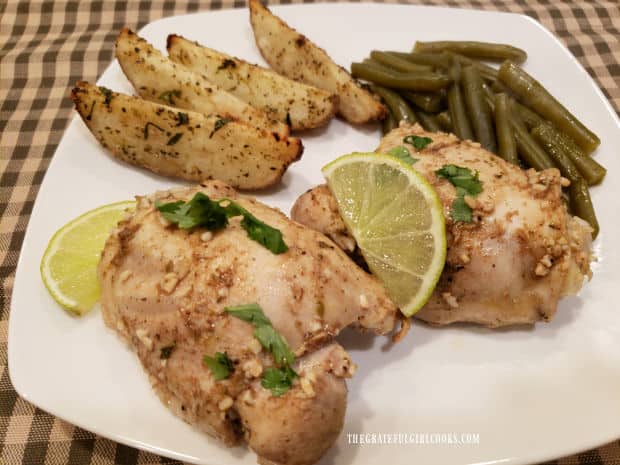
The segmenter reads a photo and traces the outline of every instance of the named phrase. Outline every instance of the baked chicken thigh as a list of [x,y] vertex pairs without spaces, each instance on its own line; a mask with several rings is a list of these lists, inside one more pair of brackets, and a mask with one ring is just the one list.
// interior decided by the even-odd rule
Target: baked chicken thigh
[[[304,465],[316,462],[333,443],[342,429],[347,391],[344,379],[353,375],[355,367],[342,347],[332,340],[345,326],[354,325],[384,335],[394,328],[398,311],[378,281],[361,270],[327,237],[288,219],[283,214],[252,199],[241,196],[222,182],[213,181],[196,188],[184,188],[138,198],[136,211],[120,223],[107,241],[98,270],[102,291],[101,303],[105,322],[121,336],[137,354],[161,400],[181,418],[230,446],[246,440],[264,464]],[[227,227],[213,233],[201,228],[185,230],[168,223],[153,202],[189,201],[199,191],[214,199],[230,199],[260,220],[281,232],[289,250],[276,255],[247,235],[240,218],[232,217]],[[252,324],[230,315],[224,308],[258,302],[276,331],[283,336],[297,358],[293,368],[298,375],[289,390],[278,396],[262,386],[261,377],[275,362],[255,336]],[[230,377],[218,380],[203,360],[205,355],[212,356],[218,352],[226,354],[232,364]]]
[[[492,327],[548,321],[554,316],[560,297],[578,292],[585,276],[589,276],[591,256],[591,229],[587,223],[567,213],[562,201],[561,185],[566,182],[555,168],[540,172],[522,170],[485,150],[476,143],[460,140],[453,135],[426,132],[419,126],[402,125],[385,136],[376,151],[384,153],[395,147],[405,145],[403,139],[410,135],[432,138],[431,144],[412,154],[418,161],[413,165],[435,188],[442,203],[446,220],[448,252],[444,270],[433,295],[416,317],[433,324],[441,325],[457,322],[470,322]],[[324,233],[348,253],[355,253],[355,240],[348,234],[329,189],[323,184],[302,195],[293,207],[292,219]],[[454,221],[451,216],[452,205],[456,197],[456,189],[448,180],[434,173],[446,165],[456,165],[478,173],[483,191],[475,197],[464,197],[472,212],[472,222]]]

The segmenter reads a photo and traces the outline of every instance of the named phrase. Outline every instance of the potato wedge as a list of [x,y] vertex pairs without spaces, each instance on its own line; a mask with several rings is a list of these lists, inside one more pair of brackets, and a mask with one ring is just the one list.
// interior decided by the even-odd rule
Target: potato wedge
[[183,112],[171,107],[154,103],[135,97],[117,93],[85,82],[78,82],[71,95],[77,111],[94,136],[117,158],[160,174],[198,182],[207,179],[218,179],[241,189],[257,189],[267,187],[277,182],[291,163],[300,157],[303,149],[300,140],[295,138],[280,139],[277,135],[253,127],[241,122],[226,119],[216,115],[207,116],[191,111]]
[[292,79],[322,88],[339,96],[339,114],[352,123],[359,124],[384,118],[387,114],[386,108],[356,81],[346,70],[339,66],[328,56],[326,52],[273,14],[257,0],[249,0],[250,18],[257,45],[262,55],[274,70]]
[[269,118],[265,113],[252,107],[240,99],[211,83],[204,77],[170,60],[146,41],[125,27],[120,33],[116,42],[116,56],[124,73],[142,98],[155,102],[193,111],[207,115],[216,114],[228,119],[233,119],[245,122],[257,128],[276,133],[282,138],[289,136],[289,129],[286,124]]
[[324,125],[335,115],[337,108],[337,96],[324,90],[294,81],[280,75],[273,71],[208,48],[177,35],[170,35],[166,44],[170,58],[196,72],[203,74],[207,79],[251,105],[263,111],[271,118],[289,124],[293,130],[311,129]]

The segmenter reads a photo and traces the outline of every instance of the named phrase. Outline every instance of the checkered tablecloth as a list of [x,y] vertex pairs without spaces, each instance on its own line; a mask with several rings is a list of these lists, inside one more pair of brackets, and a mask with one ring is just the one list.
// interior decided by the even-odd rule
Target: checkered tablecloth
[[[158,18],[191,12],[244,6],[245,0],[0,0],[0,288],[0,464],[148,464],[176,462],[118,444],[73,426],[38,409],[19,397],[11,386],[7,364],[7,330],[11,295],[16,264],[33,204],[49,162],[72,114],[68,91],[78,79],[94,81],[111,60],[115,36],[124,25],[136,29]],[[413,3],[524,13],[538,20],[560,38],[594,78],[616,110],[620,110],[620,0],[412,0]],[[561,465],[578,464],[620,465],[620,440],[603,447],[553,462]]]

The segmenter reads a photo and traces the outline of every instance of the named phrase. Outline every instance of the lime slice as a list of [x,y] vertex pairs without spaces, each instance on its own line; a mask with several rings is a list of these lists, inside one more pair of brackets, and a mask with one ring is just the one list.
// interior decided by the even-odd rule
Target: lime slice
[[355,153],[338,158],[325,166],[322,171],[335,198],[345,223],[356,240],[372,273],[382,281],[392,299],[406,316],[411,316],[427,302],[436,285],[444,266],[446,255],[446,232],[442,206],[436,192],[424,178],[408,164],[392,156],[373,153]]
[[110,232],[122,218],[127,210],[135,207],[135,201],[123,201],[94,209],[69,222],[56,232],[50,241],[44,254],[40,266],[41,276],[46,287],[52,296],[61,306],[77,315],[83,315],[98,301],[100,292],[97,274],[97,265],[99,261],[101,252]]

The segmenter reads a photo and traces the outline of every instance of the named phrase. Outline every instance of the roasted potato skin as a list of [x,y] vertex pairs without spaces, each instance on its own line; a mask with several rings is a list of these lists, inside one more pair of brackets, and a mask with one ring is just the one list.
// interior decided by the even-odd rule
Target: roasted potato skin
[[322,88],[339,96],[339,114],[350,123],[359,124],[382,119],[387,115],[387,111],[380,101],[358,83],[346,70],[335,63],[326,52],[303,35],[293,29],[263,6],[259,0],[249,0],[250,18],[257,45],[262,55],[274,70],[292,79]]
[[172,61],[131,30],[124,28],[117,37],[115,52],[122,70],[142,98],[155,102],[201,113],[206,115],[217,114],[228,119],[235,119],[261,129],[276,133],[282,138],[289,136],[289,129],[286,124],[269,118],[265,113],[252,107],[240,99],[211,83],[203,76],[188,69]]
[[168,36],[167,47],[170,59],[198,73],[202,74],[209,80],[252,106],[261,110],[271,118],[287,124],[294,130],[312,129],[325,125],[335,115],[338,105],[338,97],[333,93],[316,87],[292,80],[273,71],[214,50],[174,34]]
[[239,189],[251,190],[269,187],[277,182],[290,164],[301,156],[303,148],[300,140],[295,138],[280,138],[276,135],[233,120],[227,120],[217,115],[206,116],[195,112],[185,111],[122,94],[84,82],[78,82],[71,93],[76,109],[87,126],[100,143],[119,159],[162,175],[198,182],[208,179],[219,179]]

